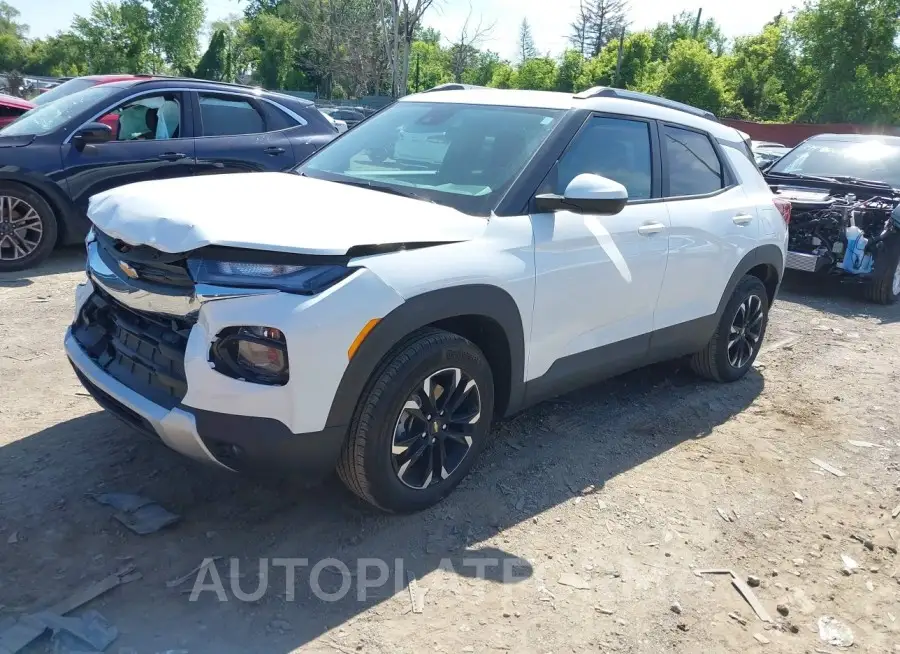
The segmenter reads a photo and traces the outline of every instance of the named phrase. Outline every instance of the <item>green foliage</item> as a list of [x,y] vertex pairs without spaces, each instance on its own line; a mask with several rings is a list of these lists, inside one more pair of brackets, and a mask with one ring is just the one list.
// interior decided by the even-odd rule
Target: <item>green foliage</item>
[[233,76],[230,66],[230,46],[228,33],[222,28],[214,32],[207,50],[201,58],[195,70],[195,77],[217,81],[230,80]]
[[706,48],[704,44],[692,39],[683,39],[677,41],[670,47],[668,60],[658,72],[656,78],[648,81],[649,90],[658,95],[720,114],[726,108],[727,96],[721,68],[715,55]]
[[505,89],[518,88],[518,78],[517,71],[508,62],[504,62],[495,67],[489,86],[494,88]]
[[548,57],[536,57],[527,60],[518,68],[517,85],[519,88],[550,91],[554,89],[557,83],[557,68],[556,61]]
[[[411,30],[408,75],[399,70],[399,83],[410,93],[451,81],[502,88],[524,88],[576,92],[595,85],[608,85],[660,94],[728,116],[768,121],[900,123],[900,0],[807,0],[791,19],[780,14],[756,34],[738,37],[730,45],[715,21],[686,10],[646,32],[626,33],[620,49],[618,26],[627,23],[625,3],[619,0],[585,0],[573,25],[573,47],[555,59],[539,56],[527,19],[520,24],[514,63],[503,60],[497,53],[481,49],[473,33],[449,36],[418,22]],[[391,50],[392,18],[375,0],[246,0],[244,14],[212,23],[210,45],[198,63],[200,31],[204,20],[205,0],[94,0],[86,16],[76,16],[68,32],[32,40],[16,9],[6,0],[0,0],[0,70],[63,76],[113,72],[188,73],[223,81],[252,79],[266,87],[316,91],[337,98],[391,92]],[[397,17],[398,32],[403,35],[408,17],[402,10]],[[406,53],[405,36],[400,37],[400,52]]]
[[833,122],[849,120],[861,120],[865,122],[895,120],[900,108],[894,82],[898,72],[898,16],[900,12],[900,0],[821,0],[815,4],[808,1],[793,22],[794,43],[800,54],[799,61],[803,82],[803,91],[799,100],[799,118],[813,122]]
[[[205,0],[151,0],[151,24],[157,47],[161,50],[172,70],[179,74],[189,74],[197,62],[199,46],[199,33],[205,18]],[[134,0],[135,4],[139,4],[141,0]]]
[[[652,31],[653,46],[652,59],[665,61],[669,56],[670,50],[678,40],[692,39],[699,41],[711,52],[720,57],[724,52],[727,39],[714,19],[702,20],[697,26],[697,15],[689,11],[683,11],[679,15],[673,16],[671,23],[659,23]],[[696,35],[693,34],[696,27]]]
[[296,55],[295,44],[298,37],[297,25],[273,14],[263,13],[251,22],[249,33],[249,43],[256,48],[257,58],[255,76],[264,87],[277,89],[283,88],[290,72]]

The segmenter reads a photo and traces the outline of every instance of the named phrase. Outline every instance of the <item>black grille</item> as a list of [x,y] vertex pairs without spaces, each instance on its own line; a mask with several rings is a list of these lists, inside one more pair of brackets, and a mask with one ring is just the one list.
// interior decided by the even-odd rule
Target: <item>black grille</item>
[[193,321],[148,314],[132,310],[97,288],[81,311],[74,324],[73,335],[94,362],[114,378],[153,402],[167,408],[173,408],[182,400],[187,390],[184,366],[184,354]]
[[94,229],[101,254],[113,270],[118,269],[120,262],[127,264],[137,275],[137,279],[150,283],[179,288],[193,287],[193,282],[188,272],[185,254],[171,254],[146,246],[132,246]]

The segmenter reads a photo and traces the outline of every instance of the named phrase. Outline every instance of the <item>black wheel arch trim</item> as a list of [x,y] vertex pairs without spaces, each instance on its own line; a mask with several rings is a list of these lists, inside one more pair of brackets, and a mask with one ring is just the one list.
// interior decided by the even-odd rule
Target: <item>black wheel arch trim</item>
[[770,266],[776,271],[776,281],[774,291],[770,300],[770,306],[775,298],[783,277],[784,269],[784,252],[775,244],[765,244],[755,248],[746,254],[734,269],[722,295],[715,315],[717,319],[716,324],[721,317],[735,289],[742,278],[755,268],[761,265]]
[[56,214],[59,243],[73,243],[85,236],[89,225],[86,217],[79,220],[78,213],[65,190],[56,183],[41,176],[31,175],[22,171],[14,172],[7,170],[0,170],[0,183],[12,183],[25,186],[45,199]]
[[[495,404],[506,407],[504,416],[514,412],[524,403],[524,378],[525,348],[523,322],[516,302],[504,289],[486,284],[463,285],[426,292],[408,299],[380,320],[367,336],[348,364],[331,405],[325,427],[349,426],[358,403],[370,380],[387,354],[417,330],[441,321],[464,316],[473,316],[490,319],[502,329],[509,346],[510,379],[508,383],[509,397]],[[504,384],[495,382],[495,387],[503,388]]]

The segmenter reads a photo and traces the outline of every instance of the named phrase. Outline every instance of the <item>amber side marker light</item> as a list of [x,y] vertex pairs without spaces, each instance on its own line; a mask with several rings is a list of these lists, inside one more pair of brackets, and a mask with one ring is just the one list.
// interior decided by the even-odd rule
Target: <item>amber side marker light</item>
[[367,322],[360,331],[352,343],[348,350],[348,359],[352,359],[360,346],[375,326],[379,323],[380,319],[375,317]]

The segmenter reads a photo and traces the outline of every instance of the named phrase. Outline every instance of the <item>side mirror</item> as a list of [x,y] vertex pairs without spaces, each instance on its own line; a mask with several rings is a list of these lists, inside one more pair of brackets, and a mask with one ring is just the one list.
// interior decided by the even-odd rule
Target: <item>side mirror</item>
[[79,151],[83,150],[86,145],[107,142],[113,139],[111,126],[98,122],[92,122],[84,125],[76,131],[72,138],[72,142],[75,148]]
[[584,173],[575,177],[567,186],[562,196],[554,194],[542,194],[535,197],[537,212],[551,212],[566,210],[578,213],[602,215],[615,215],[621,212],[628,202],[628,193],[626,188],[621,184],[603,176],[588,173]]

